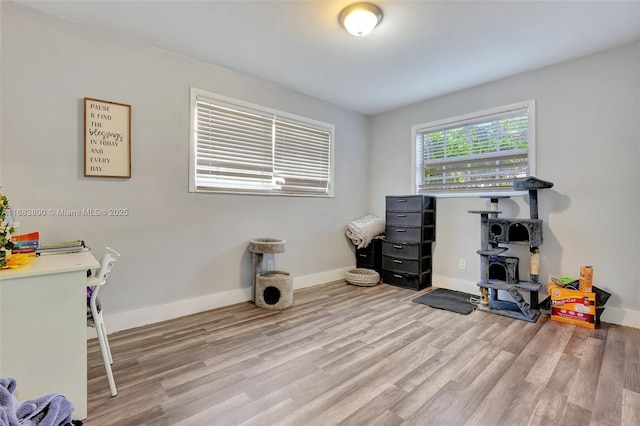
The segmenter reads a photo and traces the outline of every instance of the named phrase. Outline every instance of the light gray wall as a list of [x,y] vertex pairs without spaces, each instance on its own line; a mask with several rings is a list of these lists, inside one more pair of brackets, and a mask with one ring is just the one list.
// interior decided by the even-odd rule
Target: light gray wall
[[[106,245],[122,253],[102,296],[111,314],[250,287],[251,258],[247,248],[249,239],[266,236],[287,239],[287,252],[275,256],[276,266],[298,278],[347,267],[355,263],[353,248],[343,231],[347,222],[368,213],[368,150],[366,117],[263,81],[47,15],[13,3],[2,2],[2,177],[3,190],[15,208],[128,208],[128,217],[20,217],[21,232],[39,231],[42,243],[84,238],[99,256]],[[335,124],[335,198],[203,194],[188,194],[189,104],[190,86]],[[84,96],[132,105],[132,177],[128,179],[83,178],[83,100]]]
[[[640,43],[517,76],[374,116],[371,121],[372,141],[370,172],[370,212],[384,215],[384,195],[410,192],[410,129],[413,125],[531,99],[536,99],[537,131],[537,177],[554,182],[553,189],[539,191],[540,218],[544,220],[544,242],[541,248],[541,279],[546,281],[550,276],[577,276],[581,265],[593,265],[596,286],[613,293],[602,318],[613,321],[640,324],[640,289],[637,271],[640,234],[638,223],[640,203],[638,163],[639,155]],[[454,287],[476,294],[479,271],[479,218],[467,210],[489,208],[488,200],[477,198],[439,198],[437,214],[437,240],[434,251],[434,285]],[[528,206],[523,196],[501,202],[502,217],[528,217]],[[528,271],[528,250],[524,251],[521,266],[521,277],[526,278]],[[457,269],[459,258],[467,258],[467,271]]]

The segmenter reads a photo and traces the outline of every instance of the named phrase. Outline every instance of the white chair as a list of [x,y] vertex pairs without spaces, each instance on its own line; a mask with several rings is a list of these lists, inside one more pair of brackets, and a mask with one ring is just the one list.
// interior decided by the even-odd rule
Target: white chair
[[105,326],[102,313],[102,308],[98,301],[98,294],[101,286],[105,284],[109,273],[120,254],[106,246],[105,251],[101,259],[100,266],[93,275],[87,278],[87,286],[91,293],[89,301],[89,306],[88,325],[95,327],[100,346],[112,396],[116,396],[117,392],[111,366],[113,362]]

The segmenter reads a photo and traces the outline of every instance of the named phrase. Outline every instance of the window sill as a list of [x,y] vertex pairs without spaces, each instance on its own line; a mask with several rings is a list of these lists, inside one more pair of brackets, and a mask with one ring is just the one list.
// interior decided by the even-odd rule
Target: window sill
[[501,191],[499,192],[471,192],[449,193],[426,193],[423,195],[428,195],[437,198],[501,198],[523,196],[528,195],[528,191]]

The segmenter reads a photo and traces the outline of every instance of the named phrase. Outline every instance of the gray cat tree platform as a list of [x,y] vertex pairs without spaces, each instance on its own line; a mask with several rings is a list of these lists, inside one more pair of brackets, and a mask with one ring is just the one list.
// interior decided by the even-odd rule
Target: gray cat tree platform
[[[491,197],[492,210],[470,210],[469,213],[480,215],[481,229],[481,248],[477,252],[480,256],[480,281],[476,284],[480,287],[481,299],[476,309],[486,312],[506,316],[535,323],[540,314],[538,303],[538,293],[542,286],[539,280],[539,247],[542,243],[542,233],[543,221],[538,218],[538,201],[537,190],[551,188],[554,184],[532,177],[513,179],[513,189],[519,191],[528,191],[530,219],[506,218],[497,217],[501,212],[498,207],[499,197]],[[518,270],[519,258],[501,255],[509,248],[499,245],[524,244],[529,245],[530,257],[530,272],[528,281],[520,280]],[[498,297],[498,290],[506,291],[514,301],[502,300]],[[525,292],[529,292],[529,303],[521,294]]]
[[293,286],[292,279],[289,272],[273,270],[262,270],[264,254],[269,254],[284,253],[286,240],[271,238],[260,238],[249,241],[249,251],[252,252],[252,300],[256,306],[264,309],[275,310],[281,310],[290,307],[293,303]]

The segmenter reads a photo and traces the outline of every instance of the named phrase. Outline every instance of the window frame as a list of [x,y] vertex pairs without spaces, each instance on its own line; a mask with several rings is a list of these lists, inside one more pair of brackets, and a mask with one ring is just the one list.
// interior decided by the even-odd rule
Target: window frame
[[[428,122],[411,126],[411,192],[418,195],[421,177],[417,175],[418,167],[417,138],[418,134],[431,130],[454,128],[475,122],[483,118],[507,113],[521,109],[528,109],[528,133],[527,176],[535,176],[536,170],[536,137],[535,128],[536,116],[535,99],[520,102],[475,112]],[[492,196],[505,196],[520,195],[521,192],[507,189],[479,190],[468,189],[467,191],[441,191],[423,192],[436,197],[447,198],[481,197]]]
[[[190,90],[189,155],[189,192],[211,194],[229,194],[254,195],[310,197],[333,198],[335,190],[334,156],[335,152],[335,125],[263,106],[196,88],[191,86]],[[265,116],[273,116],[276,121],[282,120],[286,123],[306,127],[330,134],[328,162],[328,184],[327,193],[292,193],[277,191],[248,190],[239,188],[231,188],[227,190],[213,188],[207,189],[199,188],[196,184],[197,160],[197,111],[196,106],[198,100],[207,100],[220,107],[226,107],[253,114]],[[272,157],[276,154],[272,151]],[[276,134],[271,136],[277,138]]]

